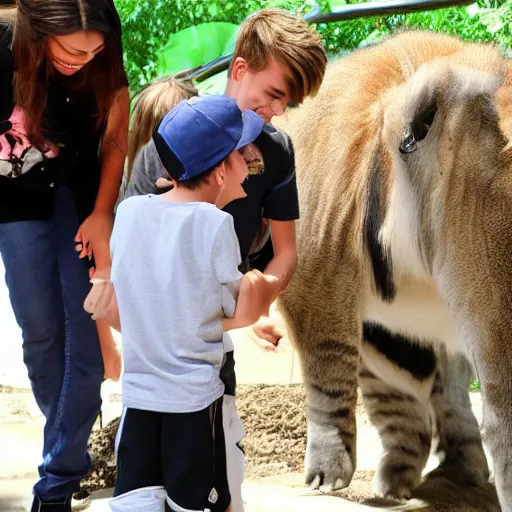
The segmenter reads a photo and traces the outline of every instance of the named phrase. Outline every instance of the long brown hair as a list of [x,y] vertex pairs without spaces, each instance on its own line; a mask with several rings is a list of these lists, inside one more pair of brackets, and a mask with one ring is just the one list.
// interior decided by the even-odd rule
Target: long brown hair
[[15,70],[14,79],[14,102],[27,112],[29,121],[28,134],[37,139],[41,136],[43,116],[47,100],[49,65],[46,57],[48,36],[68,35],[83,30],[94,30],[104,35],[105,48],[77,74],[82,89],[91,91],[95,100],[98,117],[98,126],[105,122],[118,89],[128,84],[124,68],[120,19],[112,0],[17,0],[17,13],[14,24],[13,49]]

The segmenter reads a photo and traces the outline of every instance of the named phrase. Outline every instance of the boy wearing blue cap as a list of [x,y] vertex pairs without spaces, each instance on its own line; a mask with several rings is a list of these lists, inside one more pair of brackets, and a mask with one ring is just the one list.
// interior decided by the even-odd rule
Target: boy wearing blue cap
[[110,505],[113,511],[198,511],[223,512],[230,507],[230,495],[227,481],[225,443],[222,423],[222,399],[224,387],[219,375],[224,356],[223,331],[253,324],[268,307],[261,291],[267,284],[263,275],[256,270],[242,276],[238,269],[241,262],[240,250],[231,215],[221,210],[229,201],[246,196],[242,183],[249,172],[242,153],[259,135],[263,127],[263,120],[252,111],[241,112],[235,101],[223,96],[203,96],[182,102],[164,117],[153,137],[160,158],[173,180],[174,188],[162,195],[135,196],[126,200],[119,206],[111,240],[112,258],[111,280],[115,290],[123,336],[123,403],[125,410],[120,425],[115,493]]

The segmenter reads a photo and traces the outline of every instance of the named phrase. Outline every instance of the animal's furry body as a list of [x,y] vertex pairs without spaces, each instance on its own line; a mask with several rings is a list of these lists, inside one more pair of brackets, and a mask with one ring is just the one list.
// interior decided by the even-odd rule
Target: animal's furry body
[[405,32],[330,65],[320,93],[289,114],[281,125],[291,136],[295,151],[301,213],[298,229],[299,264],[295,276],[279,301],[301,359],[308,396],[309,415],[306,478],[312,485],[338,488],[349,484],[355,468],[355,402],[359,381],[372,422],[378,427],[385,450],[375,481],[376,490],[385,495],[408,496],[419,482],[434,434],[438,432],[439,450],[445,453],[443,467],[456,479],[479,484],[489,477],[477,423],[471,412],[467,388],[472,372],[464,358],[456,355],[449,365],[446,357],[465,351],[475,362],[483,393],[485,434],[494,462],[494,475],[503,511],[512,512],[512,175],[512,76],[508,62],[493,47],[464,43],[455,38],[426,32]]

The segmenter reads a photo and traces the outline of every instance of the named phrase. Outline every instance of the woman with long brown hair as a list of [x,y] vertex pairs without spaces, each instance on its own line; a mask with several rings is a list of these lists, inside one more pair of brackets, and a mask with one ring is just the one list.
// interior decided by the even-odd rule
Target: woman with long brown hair
[[0,24],[0,252],[6,271],[5,278],[16,319],[22,330],[24,358],[35,397],[45,417],[43,460],[39,468],[40,479],[34,487],[33,511],[50,512],[71,511],[71,496],[89,470],[90,460],[87,451],[88,438],[100,406],[100,386],[105,372],[95,323],[83,309],[84,300],[90,290],[88,260],[93,261],[97,272],[108,272],[110,265],[109,240],[112,228],[114,206],[118,195],[126,149],[129,102],[126,76],[124,71],[120,21],[112,0],[18,0],[14,15]]

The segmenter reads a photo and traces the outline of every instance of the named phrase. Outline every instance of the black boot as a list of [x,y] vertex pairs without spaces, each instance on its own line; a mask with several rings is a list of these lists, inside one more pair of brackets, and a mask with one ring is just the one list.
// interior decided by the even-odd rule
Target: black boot
[[52,502],[41,502],[37,496],[35,496],[32,505],[31,512],[72,512],[71,503],[71,495],[66,499],[62,501],[61,500]]

